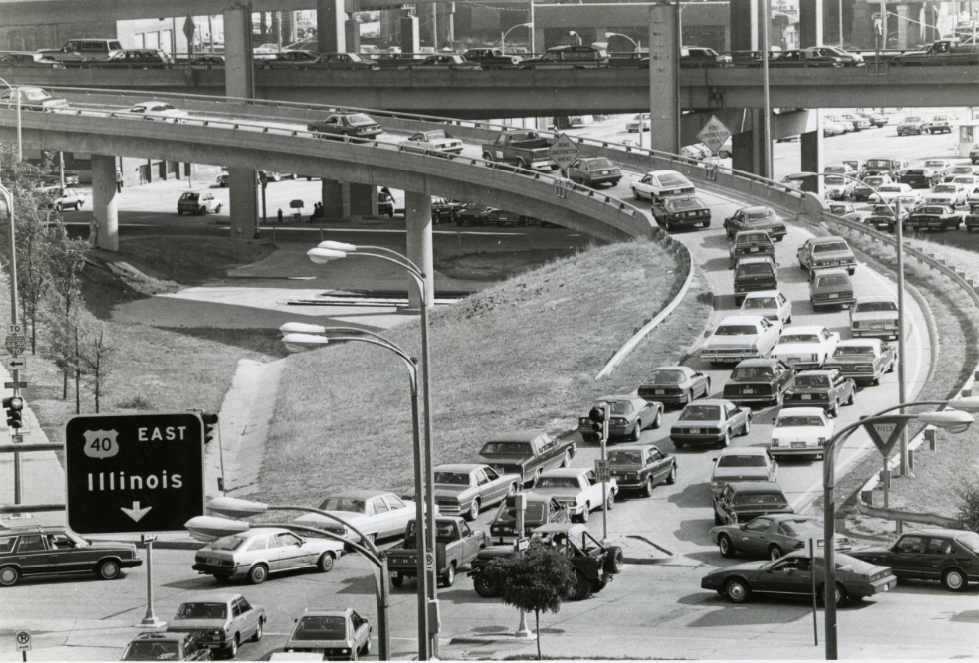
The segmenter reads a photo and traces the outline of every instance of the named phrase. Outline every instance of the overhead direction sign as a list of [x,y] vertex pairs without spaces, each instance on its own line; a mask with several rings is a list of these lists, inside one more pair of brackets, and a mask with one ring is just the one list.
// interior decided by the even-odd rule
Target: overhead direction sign
[[579,158],[580,154],[579,149],[572,139],[565,134],[560,134],[549,149],[549,156],[558,166],[563,173]]
[[718,119],[712,115],[710,119],[697,135],[701,142],[709,148],[715,156],[724,144],[732,135],[729,129]]
[[188,519],[204,515],[204,472],[203,468],[204,424],[197,413],[184,412],[171,414],[159,413],[115,415],[83,415],[74,417],[66,423],[65,438],[66,507],[68,525],[74,531],[83,534],[182,532]]

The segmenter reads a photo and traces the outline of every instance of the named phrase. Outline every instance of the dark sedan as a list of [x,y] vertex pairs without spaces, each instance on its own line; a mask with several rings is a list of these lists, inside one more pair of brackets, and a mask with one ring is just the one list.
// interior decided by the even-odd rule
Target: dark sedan
[[786,233],[786,225],[770,207],[760,206],[750,206],[739,209],[730,217],[725,220],[724,225],[728,240],[733,239],[738,231],[749,230],[763,230],[769,233],[773,240],[777,242],[781,241]]
[[100,541],[89,541],[63,526],[29,526],[14,528],[0,528],[0,585],[9,586],[16,584],[20,578],[37,575],[94,574],[103,579],[112,580],[121,576],[121,569],[142,566],[142,560],[137,556],[135,545],[131,543]]
[[628,491],[635,490],[641,491],[643,496],[650,497],[654,487],[660,483],[675,484],[677,476],[677,466],[675,457],[658,449],[655,445],[623,445],[609,451],[607,458],[611,475],[616,481],[619,489]]
[[944,205],[925,205],[917,208],[910,214],[906,222],[906,227],[910,230],[924,231],[923,230],[944,232],[948,230],[955,230],[959,227],[961,219],[957,212],[951,207]]
[[[811,561],[804,551],[795,551],[775,561],[761,562],[749,562],[712,571],[701,580],[701,588],[716,591],[733,603],[745,603],[756,592],[811,596],[814,572],[817,592],[820,597],[825,596],[821,588],[825,578],[825,561],[821,553]],[[868,596],[888,591],[896,586],[897,579],[888,567],[872,565],[847,555],[837,554],[835,558],[837,588],[835,594],[837,606]]]
[[781,404],[784,393],[792,379],[793,370],[777,359],[747,359],[739,363],[731,374],[730,380],[724,387],[723,397],[739,405],[757,403],[776,405]]
[[638,387],[638,395],[648,400],[656,401],[666,404],[686,405],[698,398],[709,396],[711,385],[710,377],[704,373],[684,366],[662,367],[653,370]]
[[737,231],[729,250],[730,256],[729,268],[734,269],[741,258],[748,257],[768,256],[775,261],[775,248],[771,236],[764,230]]
[[836,415],[840,405],[852,405],[854,400],[855,384],[853,379],[843,375],[840,369],[819,369],[802,371],[796,374],[783,396],[783,403],[785,407],[798,406],[815,406],[824,408],[829,414]]
[[952,529],[930,529],[904,533],[891,546],[863,548],[850,553],[852,557],[868,563],[892,566],[895,575],[900,578],[931,580],[940,581],[943,587],[951,591],[964,591],[969,582],[979,582],[979,533]]
[[[722,555],[729,559],[739,553],[752,557],[766,558],[775,561],[787,553],[804,548],[807,539],[816,537],[818,546],[823,546],[823,523],[812,517],[795,514],[771,514],[758,517],[746,523],[714,526],[710,531],[711,541],[717,544]],[[849,539],[843,535],[835,534],[835,551],[840,552],[847,552],[852,548]]]
[[668,230],[672,230],[676,227],[693,226],[709,227],[711,223],[711,213],[710,208],[695,196],[686,195],[682,196],[667,196],[653,202],[651,210],[654,218]]
[[[641,396],[629,395],[611,395],[597,399],[592,408],[601,408],[602,403],[608,403],[610,410],[608,429],[609,438],[627,436],[634,441],[639,441],[642,429],[650,427],[659,428],[662,422],[663,403],[656,401],[648,401]],[[592,430],[593,421],[586,415],[579,418],[579,430],[584,441],[598,441],[598,434]]]
[[610,186],[616,185],[622,177],[619,167],[608,159],[603,157],[579,158],[567,171],[568,177],[574,182],[593,187],[606,184]]
[[307,130],[316,134],[321,138],[342,137],[373,138],[382,133],[381,127],[369,116],[363,113],[340,113],[328,116],[325,120],[308,125]]

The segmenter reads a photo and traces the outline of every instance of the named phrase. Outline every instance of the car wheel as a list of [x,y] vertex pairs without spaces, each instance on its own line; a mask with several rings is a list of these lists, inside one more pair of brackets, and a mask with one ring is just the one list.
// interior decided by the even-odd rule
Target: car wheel
[[515,495],[517,491],[517,484],[515,483],[511,483],[510,485],[507,493],[507,497],[511,497]]
[[676,449],[679,450],[683,448],[684,444],[684,442],[680,441],[674,441],[673,443]]
[[115,579],[119,577],[121,572],[119,564],[115,561],[111,560],[106,560],[99,565],[97,573],[102,579],[109,580]]
[[363,654],[368,656],[371,652],[371,641],[369,636],[367,640],[365,643],[363,650]]
[[322,572],[327,572],[331,571],[334,565],[334,558],[332,554],[328,552],[324,552],[320,557],[317,563],[317,568]]
[[577,518],[579,523],[587,523],[590,517],[590,504],[586,503],[583,510],[581,514],[579,514]]
[[641,436],[641,432],[642,426],[641,421],[637,420],[628,438],[632,441],[639,441]]
[[728,558],[732,558],[736,556],[736,550],[729,536],[723,534],[719,536],[718,542],[719,550],[723,557]]
[[252,642],[259,642],[262,640],[264,629],[264,620],[260,618],[256,627],[256,630],[251,639]]
[[14,567],[9,566],[0,568],[0,585],[9,586],[16,584],[20,576],[19,570]]
[[455,566],[451,563],[443,574],[441,578],[442,584],[445,587],[450,587],[454,584],[455,576]]
[[55,209],[56,212],[61,213],[63,210],[63,206],[59,203],[57,204],[56,204],[54,209]]
[[653,493],[654,485],[653,480],[651,476],[649,476],[644,484],[642,493],[644,497],[651,497]]
[[665,481],[666,485],[675,485],[677,478],[677,467],[675,463],[672,464],[670,471]]
[[260,584],[266,580],[268,575],[268,568],[260,564],[251,568],[248,573],[248,580],[253,584]]
[[200,206],[198,210],[198,214],[203,216],[204,215],[206,214],[206,207],[204,206]]
[[240,636],[236,633],[231,641],[230,645],[225,649],[225,653],[228,658],[234,658],[236,657],[239,645],[239,640]]
[[638,201],[642,199],[637,189],[633,188],[632,191],[634,199]]
[[776,545],[770,546],[768,551],[770,560],[775,561],[782,557],[783,553],[780,547]]
[[745,421],[741,435],[745,436],[749,435],[751,428],[751,418],[752,417],[748,416]]
[[466,515],[466,519],[470,521],[475,521],[480,513],[480,500],[477,496],[472,502],[469,510]]
[[839,411],[839,403],[838,399],[833,402],[832,406],[827,408],[827,414],[837,418]]
[[692,389],[687,393],[686,397],[687,395],[686,403],[688,404],[694,401],[695,399],[694,393]]
[[561,467],[566,468],[570,468],[572,461],[570,451],[566,451],[562,460]]
[[967,578],[961,570],[956,568],[952,568],[943,572],[941,580],[942,585],[946,590],[957,592],[966,589],[968,582]]
[[735,603],[743,603],[749,600],[751,593],[750,585],[745,581],[739,578],[734,578],[727,581],[724,587],[725,595],[730,602]]
[[703,220],[702,226],[703,228],[707,228],[710,227],[711,223],[711,221],[712,220],[708,219],[704,221]]
[[[845,588],[839,583],[837,583],[835,588],[834,599],[836,607],[841,607],[847,602],[848,598]],[[825,603],[825,586],[821,586],[818,590],[818,596],[821,603]]]
[[404,575],[400,572],[396,574],[391,578],[392,585],[399,588],[403,585],[404,581]]
[[603,570],[608,574],[616,574],[622,571],[624,564],[624,555],[622,549],[617,546],[609,546],[606,551],[606,555],[603,566]]
[[615,491],[609,490],[607,494],[605,504],[606,510],[610,511],[614,509],[615,495]]
[[720,448],[727,448],[730,444],[730,436],[731,438],[730,430],[726,430],[719,443]]
[[880,380],[880,376],[876,375],[875,375],[872,380],[872,385],[875,386],[879,386],[881,381]]
[[528,167],[527,163],[526,162],[523,158],[518,158],[515,163],[516,167],[522,169],[527,169]]
[[886,372],[890,373],[894,371],[896,367],[896,361],[892,361],[889,366]]
[[76,205],[75,209],[77,210],[75,211],[80,211],[83,207],[84,206],[84,202],[83,201],[79,201]]
[[656,415],[651,427],[654,429],[659,429],[662,425],[662,410],[659,410]]
[[480,572],[474,577],[473,582],[474,589],[479,596],[486,598],[491,598],[499,596],[502,588],[497,580],[484,570]]
[[533,479],[531,483],[531,486],[536,486],[536,485],[539,481],[541,477],[542,472],[541,468],[539,468],[535,470]]
[[578,601],[586,599],[591,592],[592,588],[592,584],[590,580],[584,576],[585,575],[579,571],[575,571],[575,586],[570,598],[573,600]]
[[854,401],[854,392],[855,391],[851,390],[846,401],[845,400],[845,405],[853,405]]

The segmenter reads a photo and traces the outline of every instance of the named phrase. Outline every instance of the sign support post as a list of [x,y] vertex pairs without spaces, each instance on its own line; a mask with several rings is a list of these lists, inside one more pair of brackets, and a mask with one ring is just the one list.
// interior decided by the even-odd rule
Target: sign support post
[[567,169],[579,159],[580,152],[574,141],[568,136],[562,133],[555,140],[549,149],[549,157],[560,167],[561,177],[558,193],[559,197],[566,197],[565,187],[567,186]]
[[166,622],[158,619],[155,614],[154,609],[153,580],[153,543],[157,537],[148,535],[142,535],[142,542],[146,545],[147,555],[147,609],[144,617],[139,626],[158,628],[165,626]]

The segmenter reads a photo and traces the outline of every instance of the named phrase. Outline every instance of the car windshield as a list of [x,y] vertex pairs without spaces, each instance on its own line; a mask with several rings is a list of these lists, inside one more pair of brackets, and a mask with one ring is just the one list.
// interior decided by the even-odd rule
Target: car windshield
[[571,488],[576,489],[580,487],[576,477],[542,477],[535,485],[535,489],[540,488],[540,489],[555,488],[561,489],[566,488]]
[[801,519],[783,520],[780,524],[780,529],[783,534],[790,536],[800,536],[807,533],[821,529],[820,523],[807,518],[799,518]]
[[637,450],[619,450],[615,451],[610,451],[607,457],[610,464],[615,465],[627,465],[632,466],[641,464],[641,452]]
[[825,184],[832,185],[846,185],[846,179],[841,177],[836,176],[828,176],[824,178]]
[[628,414],[634,411],[632,403],[626,400],[618,400],[614,401],[610,401],[610,410],[612,414]]
[[461,485],[466,486],[470,485],[470,476],[468,473],[440,471],[434,471],[434,484],[455,485]]
[[901,192],[905,189],[898,185],[881,185],[878,190],[884,193],[889,193],[893,192],[896,193]]
[[227,615],[227,607],[224,603],[210,602],[194,602],[190,603],[183,603],[178,610],[177,615],[177,619],[224,619]]
[[369,117],[365,114],[354,114],[347,117],[348,121],[351,126],[357,126],[372,125],[376,123]]
[[884,183],[884,179],[880,177],[869,177],[864,180],[865,184],[869,186],[878,186]]
[[841,242],[829,242],[816,244],[813,248],[813,253],[822,253],[827,252],[846,251],[850,249],[845,242],[839,241]]
[[874,352],[872,346],[838,346],[834,352],[834,357],[841,356],[865,356],[874,357]]
[[916,117],[912,116],[913,117],[909,117],[904,120],[904,123],[920,122],[922,121],[920,117]]
[[228,551],[232,551],[236,550],[244,544],[248,539],[248,537],[241,535],[232,535],[228,536],[222,537],[212,542],[207,547],[212,550]]
[[[528,502],[526,506],[525,522],[542,523],[545,519],[544,504],[540,502]],[[515,522],[515,509],[512,507],[508,507],[501,512],[495,521],[498,523],[507,524]]]
[[854,308],[854,312],[860,313],[871,312],[890,312],[897,311],[897,306],[895,302],[889,301],[880,301],[878,302],[858,302]]
[[177,641],[137,641],[129,644],[121,660],[143,661],[164,660],[178,660],[179,652],[179,647]]
[[746,299],[742,307],[746,310],[754,310],[776,308],[776,303],[774,297],[755,297]]
[[717,467],[732,468],[763,467],[767,466],[766,457],[758,455],[726,455],[719,458],[717,462]]
[[529,443],[500,441],[501,442],[487,442],[482,449],[480,453],[484,455],[489,454],[514,455],[531,455],[534,451]]
[[715,405],[690,405],[685,408],[680,417],[681,420],[708,421],[717,421],[721,419],[721,411],[719,406]]
[[747,506],[786,506],[787,503],[783,495],[775,493],[745,493],[736,495],[733,501],[734,505]]
[[938,185],[933,188],[933,193],[956,193],[958,189],[954,186],[944,185]]
[[675,384],[681,382],[685,379],[684,371],[671,369],[659,369],[653,371],[646,380],[646,382],[660,384]]
[[971,532],[959,534],[955,537],[955,541],[965,548],[973,552],[979,554],[979,533]]
[[770,263],[763,262],[759,263],[748,263],[740,262],[737,268],[736,276],[759,276],[772,274],[774,270]]
[[816,278],[816,288],[846,287],[850,285],[848,278],[844,275],[840,274],[841,275],[828,275]]
[[187,192],[187,193],[182,194],[180,200],[187,201],[195,201],[199,199],[199,194],[195,193],[191,193]]
[[780,416],[776,421],[775,427],[823,426],[826,423],[818,416],[785,415],[787,416]]
[[610,169],[617,168],[609,159],[605,158],[596,158],[589,160],[590,169]]
[[779,345],[785,344],[804,343],[820,343],[819,338],[816,334],[800,333],[788,333],[781,336],[778,341]]
[[443,131],[439,130],[440,131],[433,131],[423,134],[424,139],[429,140],[435,140],[451,138]]
[[915,214],[940,215],[945,213],[944,208],[940,207],[923,207],[918,210],[916,210]]
[[816,388],[829,388],[829,380],[827,376],[819,375],[798,375],[794,377],[793,383],[795,387]]
[[716,336],[731,336],[754,335],[758,333],[757,328],[753,325],[744,325],[730,324],[728,325],[722,325],[718,327],[715,333]]
[[661,186],[672,186],[689,185],[689,181],[681,175],[677,173],[667,173],[658,175],[658,179]]
[[737,243],[741,244],[756,243],[763,243],[770,244],[771,240],[768,234],[763,232],[753,232],[751,233],[739,233],[736,239]]
[[362,499],[337,496],[327,498],[320,504],[319,509],[329,511],[342,511],[360,513],[366,513],[366,501]]
[[771,379],[774,374],[772,368],[767,367],[747,367],[737,368],[732,372],[731,379],[736,381],[764,379]]
[[292,635],[292,640],[344,640],[347,635],[346,619],[341,616],[327,616],[313,615],[302,617],[296,627]]

